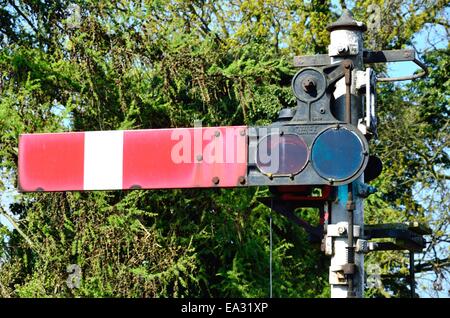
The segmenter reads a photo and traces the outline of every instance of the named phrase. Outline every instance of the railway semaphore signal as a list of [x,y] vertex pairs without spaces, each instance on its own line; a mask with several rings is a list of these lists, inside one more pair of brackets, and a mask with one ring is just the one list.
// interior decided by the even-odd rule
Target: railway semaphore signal
[[[369,51],[363,48],[364,24],[354,20],[350,12],[345,10],[342,16],[328,27],[331,39],[328,54],[295,57],[294,65],[300,68],[292,81],[292,89],[298,106],[281,110],[277,120],[268,126],[256,127],[239,126],[227,127],[204,127],[115,131],[76,132],[21,135],[19,143],[19,189],[24,192],[199,188],[269,186],[272,196],[261,201],[308,231],[312,239],[322,243],[322,250],[331,257],[329,277],[332,297],[362,297],[364,288],[364,254],[374,250],[404,249],[414,253],[426,246],[422,236],[430,231],[419,224],[396,224],[363,226],[363,199],[375,191],[365,183],[381,174],[381,160],[370,155],[368,141],[377,136],[376,101],[376,82],[415,79],[428,74],[425,66],[417,60],[413,50]],[[364,68],[365,64],[393,62],[397,61],[413,61],[423,69],[422,73],[400,78],[378,78],[372,68]],[[313,207],[318,209],[321,217],[321,225],[315,228],[297,217],[294,212],[299,207]],[[373,243],[370,238],[397,238],[396,243]],[[319,189],[320,195],[313,195],[313,189]]]

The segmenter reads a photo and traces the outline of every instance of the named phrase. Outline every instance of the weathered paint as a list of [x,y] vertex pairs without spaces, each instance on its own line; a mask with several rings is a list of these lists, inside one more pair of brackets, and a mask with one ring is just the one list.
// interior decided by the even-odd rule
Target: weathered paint
[[[247,126],[234,126],[232,127],[218,127],[163,129],[127,131],[80,132],[45,134],[25,134],[20,136],[19,147],[19,189],[24,192],[45,191],[115,190],[140,188],[145,189],[222,187],[233,187],[245,185],[242,181],[247,176]],[[174,162],[172,154],[174,147],[182,141],[186,142],[186,151],[191,152],[184,162]],[[174,136],[184,136],[184,138],[174,138]]]
[[[181,140],[171,140],[172,129],[125,131],[124,136],[124,171],[123,188],[127,189],[136,186],[147,189],[209,187],[231,187],[240,186],[239,178],[247,175],[247,143],[246,134],[240,135],[242,130],[246,131],[246,127],[210,127],[206,128],[184,128],[177,130],[180,136],[190,137],[190,158],[189,162],[174,163],[170,156],[173,148]],[[196,147],[194,138],[196,129],[203,136],[200,147]],[[208,151],[212,146],[224,155],[214,159],[214,151]],[[230,151],[234,154],[231,158],[225,158]],[[240,159],[236,157],[238,150],[242,155]],[[218,178],[218,182],[213,182],[213,178]]]

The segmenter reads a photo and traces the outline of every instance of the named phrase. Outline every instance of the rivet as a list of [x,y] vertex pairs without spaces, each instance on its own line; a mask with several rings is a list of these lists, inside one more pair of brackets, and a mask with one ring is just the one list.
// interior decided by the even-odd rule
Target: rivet
[[220,135],[220,131],[216,131],[215,133],[215,137],[219,137]]
[[246,180],[244,176],[240,176],[239,178],[239,182],[242,186],[243,185],[246,183]]
[[240,133],[241,136],[245,136],[245,130],[241,130]]
[[219,184],[220,180],[217,176],[216,176],[212,178],[212,182],[216,185]]
[[198,161],[202,161],[203,160],[203,156],[200,154],[196,156],[196,160]]

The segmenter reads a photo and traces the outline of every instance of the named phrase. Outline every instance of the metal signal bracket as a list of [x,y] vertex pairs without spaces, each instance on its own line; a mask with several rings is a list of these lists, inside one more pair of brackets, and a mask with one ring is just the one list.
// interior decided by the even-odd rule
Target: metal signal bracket
[[[421,61],[417,59],[415,50],[407,49],[401,50],[392,50],[370,51],[367,50],[363,51],[363,62],[367,64],[374,63],[383,63],[396,62],[409,61],[413,62],[421,68],[423,72],[406,76],[389,78],[390,77],[381,77],[377,78],[377,82],[387,82],[411,80],[421,78],[429,74],[427,68]],[[327,54],[320,54],[312,56],[294,56],[294,67],[317,67],[331,64],[331,57]]]

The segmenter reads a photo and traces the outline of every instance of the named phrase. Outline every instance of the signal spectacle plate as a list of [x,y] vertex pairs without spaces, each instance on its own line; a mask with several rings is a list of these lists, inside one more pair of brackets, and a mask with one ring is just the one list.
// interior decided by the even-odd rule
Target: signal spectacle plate
[[333,127],[326,129],[317,136],[313,143],[311,153],[311,162],[315,170],[321,177],[330,181],[342,181],[350,179],[356,175],[360,171],[364,164],[365,158],[367,154],[364,144],[360,137],[353,131],[344,127]]
[[262,137],[258,144],[256,155],[256,164],[259,170],[263,173],[270,176],[283,175],[295,175],[302,171],[308,162],[309,152],[307,144],[299,135],[293,134],[285,134],[281,135],[277,134],[272,134]]

